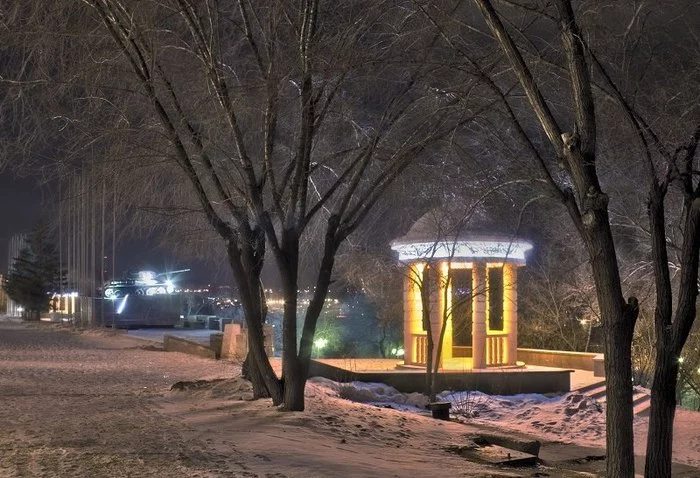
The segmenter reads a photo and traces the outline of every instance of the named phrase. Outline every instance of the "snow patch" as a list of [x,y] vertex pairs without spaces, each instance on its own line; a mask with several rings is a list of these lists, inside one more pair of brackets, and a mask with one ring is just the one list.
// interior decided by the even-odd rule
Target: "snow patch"
[[428,401],[424,395],[419,393],[402,393],[390,386],[382,383],[351,382],[345,383],[340,383],[321,377],[314,377],[308,380],[326,390],[329,395],[356,402],[373,404],[390,405],[394,408],[404,409],[406,406],[425,409]]
[[[522,394],[507,396],[490,395],[475,391],[444,391],[437,395],[437,401],[448,401],[452,403],[451,416],[461,421],[498,427],[502,429],[537,435],[545,439],[591,446],[604,446],[605,434],[605,406],[594,399],[583,394],[574,392],[556,396],[537,394]],[[310,379],[329,395],[352,401],[417,412],[424,412],[428,402],[424,395],[417,393],[404,394],[385,384],[356,382],[338,383],[324,378],[317,377]]]

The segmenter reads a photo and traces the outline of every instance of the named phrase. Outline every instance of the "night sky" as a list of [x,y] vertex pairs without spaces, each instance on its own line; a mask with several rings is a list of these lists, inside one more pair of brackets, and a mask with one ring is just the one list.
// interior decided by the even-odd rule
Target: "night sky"
[[[46,186],[41,186],[35,178],[19,178],[6,170],[0,174],[0,274],[6,274],[8,267],[8,246],[10,238],[15,234],[29,232],[35,224],[39,222],[51,201],[50,192]],[[193,284],[218,283],[227,283],[229,280],[227,271],[219,270],[199,261],[176,257],[168,251],[156,246],[157,242],[156,238],[132,238],[122,241],[117,250],[117,276],[129,270],[154,270],[158,272],[187,268],[192,268],[191,272],[181,276],[184,282]]]
[[28,232],[40,219],[45,201],[46,191],[40,188],[37,181],[31,178],[17,178],[11,173],[7,171],[0,173],[0,272],[4,274],[7,270],[8,250],[9,239],[15,234]]

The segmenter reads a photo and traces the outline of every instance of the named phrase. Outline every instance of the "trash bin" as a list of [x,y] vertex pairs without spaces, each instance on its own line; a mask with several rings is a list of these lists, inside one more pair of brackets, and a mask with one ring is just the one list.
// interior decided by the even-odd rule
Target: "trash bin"
[[432,413],[432,417],[436,419],[443,420],[450,420],[450,416],[449,412],[451,407],[451,402],[431,402],[428,406]]

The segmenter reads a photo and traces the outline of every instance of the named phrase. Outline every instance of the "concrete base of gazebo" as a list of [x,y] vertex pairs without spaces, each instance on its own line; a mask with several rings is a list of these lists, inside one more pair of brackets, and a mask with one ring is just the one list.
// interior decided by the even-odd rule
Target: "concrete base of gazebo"
[[[571,388],[571,375],[575,370],[569,369],[537,366],[491,367],[484,369],[467,369],[465,358],[460,358],[461,368],[443,368],[436,376],[437,390],[468,390],[500,395],[513,395],[523,393],[562,393],[569,392]],[[350,382],[355,381],[385,383],[404,393],[421,392],[425,391],[425,368],[413,366],[403,366],[403,362],[393,359],[315,359],[311,361],[309,376],[319,376],[340,382]]]
[[[473,366],[473,361],[471,357],[452,357],[454,358],[443,359],[439,371],[442,372],[470,372],[475,370]],[[526,365],[522,362],[518,362],[512,365],[490,366],[484,369],[477,369],[480,370],[496,370],[519,369],[524,369]],[[426,367],[425,365],[405,364],[406,363],[397,365],[397,369],[420,370],[424,371]]]

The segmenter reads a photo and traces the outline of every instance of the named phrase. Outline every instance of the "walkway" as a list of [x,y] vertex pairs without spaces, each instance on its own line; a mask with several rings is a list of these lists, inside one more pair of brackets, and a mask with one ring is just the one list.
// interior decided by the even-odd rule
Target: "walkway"
[[141,328],[126,331],[127,335],[134,338],[163,344],[165,335],[170,335],[197,342],[207,346],[209,345],[210,335],[220,332],[216,330],[181,328]]

